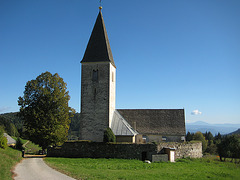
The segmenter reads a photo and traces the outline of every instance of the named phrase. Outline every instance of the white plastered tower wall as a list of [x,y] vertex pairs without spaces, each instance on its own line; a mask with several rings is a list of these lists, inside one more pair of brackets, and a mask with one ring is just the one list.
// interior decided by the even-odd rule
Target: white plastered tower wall
[[109,92],[110,92],[109,105],[109,127],[111,127],[111,125],[115,109],[116,103],[116,69],[111,63],[110,65],[110,82],[109,89],[110,87]]

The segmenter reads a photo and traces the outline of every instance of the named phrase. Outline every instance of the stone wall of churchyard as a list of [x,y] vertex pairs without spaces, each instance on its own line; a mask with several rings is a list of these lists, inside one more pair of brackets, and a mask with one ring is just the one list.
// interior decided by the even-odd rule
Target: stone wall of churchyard
[[152,156],[152,154],[156,154],[157,150],[157,146],[154,144],[115,144],[96,142],[66,142],[60,147],[56,147],[48,148],[47,155],[47,156],[54,157],[66,157],[87,158],[109,158],[130,159],[135,159],[144,160],[146,159],[151,160]]
[[201,158],[202,156],[202,143],[200,142],[193,142],[195,143],[187,142],[182,143],[174,142],[166,142],[164,143],[159,143],[157,148],[158,153],[164,153],[164,149],[167,148],[171,148],[175,149],[175,159],[190,157],[191,158]]
[[154,144],[115,144],[96,142],[89,142],[81,141],[79,142],[66,142],[60,147],[53,147],[48,149],[47,156],[54,157],[63,157],[86,158],[112,158],[129,159],[148,160],[152,161],[152,155],[160,154],[164,154],[164,148],[175,148],[175,159],[187,157],[194,158],[198,158],[202,157],[202,146],[201,142],[197,143],[180,143],[174,142]]

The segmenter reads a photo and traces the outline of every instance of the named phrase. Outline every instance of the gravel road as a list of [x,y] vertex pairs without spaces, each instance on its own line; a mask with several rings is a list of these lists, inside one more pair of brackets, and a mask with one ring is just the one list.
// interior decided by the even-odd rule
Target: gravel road
[[15,167],[14,174],[16,174],[17,175],[13,178],[16,180],[74,180],[74,179],[55,170],[46,165],[42,158],[25,158],[25,159]]

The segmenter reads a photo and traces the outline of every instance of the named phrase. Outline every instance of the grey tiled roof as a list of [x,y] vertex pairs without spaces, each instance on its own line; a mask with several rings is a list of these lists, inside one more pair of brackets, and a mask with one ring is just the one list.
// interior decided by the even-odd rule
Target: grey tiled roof
[[81,62],[111,62],[115,67],[115,65],[112,54],[108,38],[107,33],[102,15],[101,10],[99,13],[96,21],[90,38],[83,58]]
[[4,133],[4,135],[7,139],[7,143],[8,145],[15,144],[16,144],[16,140],[15,140],[10,136],[6,133]]
[[185,130],[185,118],[184,109],[119,109],[117,110],[132,127],[136,126],[136,131],[141,134],[150,134],[171,135],[185,135],[186,131]]
[[118,110],[115,110],[112,121],[111,126],[111,128],[114,134],[118,136],[133,136],[137,134],[138,134],[127,122],[117,111]]

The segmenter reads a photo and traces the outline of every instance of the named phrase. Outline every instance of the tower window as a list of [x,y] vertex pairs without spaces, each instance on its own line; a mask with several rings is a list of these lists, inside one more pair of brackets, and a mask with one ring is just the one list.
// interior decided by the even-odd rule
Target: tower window
[[92,80],[95,82],[99,81],[98,80],[98,70],[93,70]]
[[112,82],[114,82],[114,72],[112,72]]
[[94,92],[94,100],[96,100],[96,97],[97,91],[95,87]]

